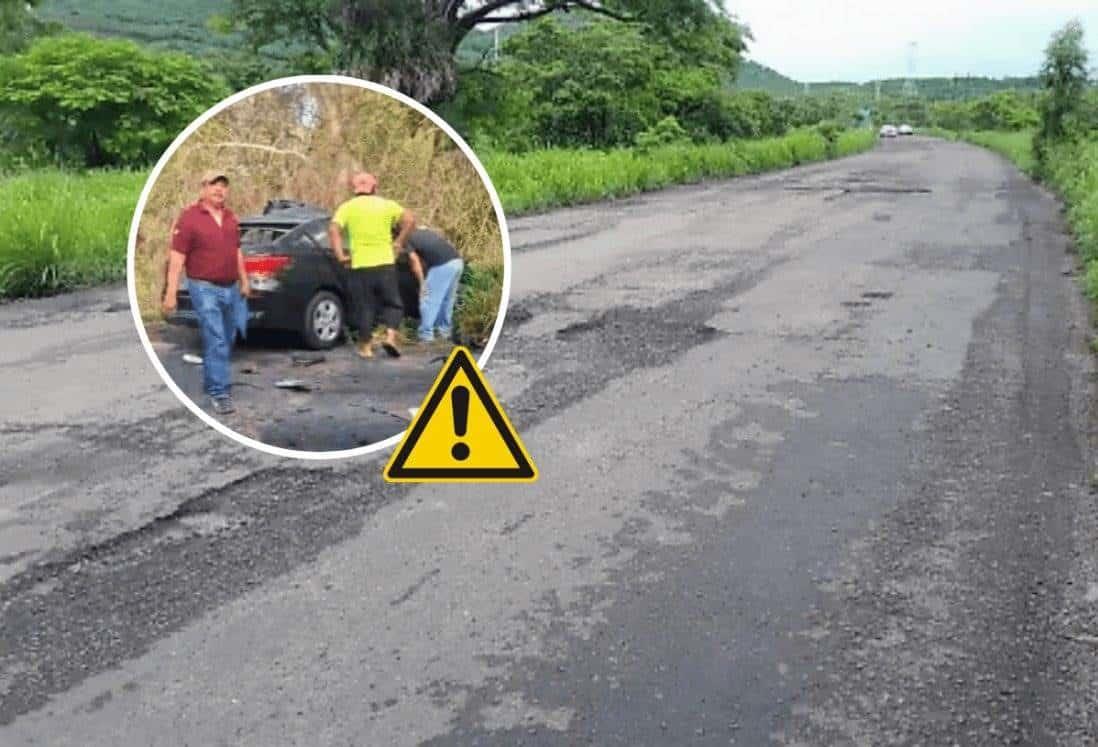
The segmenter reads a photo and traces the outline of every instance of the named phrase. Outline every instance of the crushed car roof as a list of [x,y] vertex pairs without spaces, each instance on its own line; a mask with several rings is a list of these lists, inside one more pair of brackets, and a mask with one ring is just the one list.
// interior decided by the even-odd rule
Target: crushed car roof
[[262,214],[249,216],[240,221],[241,225],[253,224],[294,226],[317,219],[330,217],[331,212],[324,208],[299,201],[284,199],[274,199],[267,203]]

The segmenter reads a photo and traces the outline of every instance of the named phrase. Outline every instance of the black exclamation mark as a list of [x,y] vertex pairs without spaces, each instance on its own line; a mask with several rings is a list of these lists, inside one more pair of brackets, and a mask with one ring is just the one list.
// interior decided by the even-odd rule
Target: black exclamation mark
[[[451,391],[452,409],[455,435],[460,438],[466,435],[468,421],[469,389],[464,386],[457,386]],[[463,442],[459,441],[452,447],[451,454],[456,461],[464,461],[470,454],[470,447]]]

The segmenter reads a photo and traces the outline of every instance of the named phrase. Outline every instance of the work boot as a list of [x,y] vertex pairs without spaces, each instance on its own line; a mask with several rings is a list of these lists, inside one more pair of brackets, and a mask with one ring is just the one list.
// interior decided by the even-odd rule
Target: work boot
[[372,343],[368,341],[361,341],[357,343],[357,352],[358,356],[364,359],[372,359],[374,354],[373,352]]

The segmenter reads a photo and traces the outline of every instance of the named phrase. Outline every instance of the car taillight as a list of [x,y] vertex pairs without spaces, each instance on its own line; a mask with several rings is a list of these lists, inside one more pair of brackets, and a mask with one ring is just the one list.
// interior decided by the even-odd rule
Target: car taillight
[[250,275],[266,276],[270,277],[278,274],[291,265],[293,259],[289,256],[264,254],[258,255],[245,256],[244,260],[246,272]]

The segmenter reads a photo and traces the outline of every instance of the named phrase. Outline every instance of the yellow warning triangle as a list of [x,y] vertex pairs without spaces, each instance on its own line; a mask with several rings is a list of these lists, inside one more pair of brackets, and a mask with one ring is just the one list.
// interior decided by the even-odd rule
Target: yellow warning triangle
[[467,349],[457,346],[446,361],[404,437],[387,464],[383,477],[390,482],[531,482],[537,479],[536,467]]

